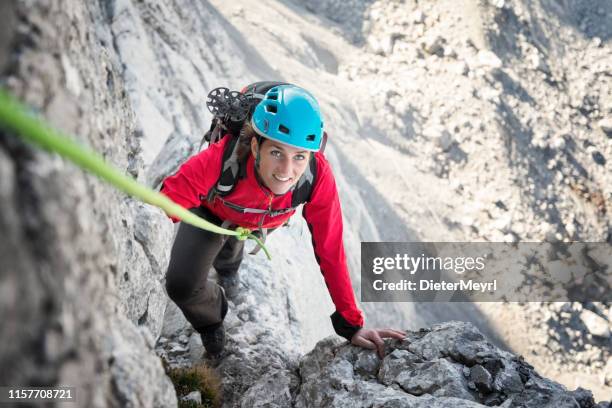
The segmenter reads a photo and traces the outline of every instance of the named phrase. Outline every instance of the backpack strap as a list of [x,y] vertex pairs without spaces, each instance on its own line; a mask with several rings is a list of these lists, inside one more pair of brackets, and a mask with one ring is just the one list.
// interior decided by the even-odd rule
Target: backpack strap
[[[292,207],[297,208],[299,205],[307,203],[310,199],[314,188],[314,183],[317,177],[317,166],[316,153],[312,153],[310,157],[309,166],[296,185],[292,197]],[[320,150],[321,154],[324,150],[327,142],[327,133],[324,132]]]
[[314,182],[316,180],[317,172],[317,162],[314,152],[310,157],[309,164],[306,170],[298,181],[292,193],[292,201],[291,205],[295,208],[302,204],[307,203],[310,199],[313,188]]
[[221,201],[224,205],[236,211],[246,214],[261,214],[262,216],[266,216],[273,217],[285,214],[290,212],[296,210],[296,207],[292,207],[275,210],[244,207],[226,200],[217,194],[216,199]]
[[217,118],[213,118],[209,129],[204,135],[202,139],[198,148],[198,152],[200,152],[205,142],[211,144],[215,143],[221,139],[221,133],[224,129],[222,124]]
[[212,202],[217,195],[224,196],[230,193],[233,189],[238,179],[243,171],[241,173],[241,167],[246,167],[240,163],[238,159],[239,138],[230,135],[230,139],[224,149],[222,160],[221,171],[220,176],[215,186],[211,188],[207,196],[207,201]]

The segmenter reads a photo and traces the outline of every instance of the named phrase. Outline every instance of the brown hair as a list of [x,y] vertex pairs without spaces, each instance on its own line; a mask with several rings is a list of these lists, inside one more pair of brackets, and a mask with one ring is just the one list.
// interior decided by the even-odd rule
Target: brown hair
[[237,155],[240,163],[247,160],[248,156],[251,152],[251,140],[258,136],[251,124],[247,119],[244,123],[240,131],[239,136]]
[[243,162],[247,159],[251,149],[250,146],[251,140],[255,135],[254,131],[248,120],[244,122],[244,123],[239,133],[238,148],[237,153],[239,162]]

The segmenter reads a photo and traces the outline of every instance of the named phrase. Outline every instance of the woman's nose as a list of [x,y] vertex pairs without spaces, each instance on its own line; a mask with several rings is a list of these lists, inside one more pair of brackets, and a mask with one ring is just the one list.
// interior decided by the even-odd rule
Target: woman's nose
[[288,176],[292,174],[292,165],[291,160],[287,159],[288,158],[284,158],[280,161],[279,165],[279,169],[283,174]]

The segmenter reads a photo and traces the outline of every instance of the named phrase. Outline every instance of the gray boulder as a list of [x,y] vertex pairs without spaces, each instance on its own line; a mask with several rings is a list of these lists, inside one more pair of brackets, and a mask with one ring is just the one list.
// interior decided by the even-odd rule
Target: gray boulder
[[301,382],[295,398],[297,407],[319,406],[324,407],[480,407],[495,405],[506,407],[540,408],[545,407],[579,407],[590,408],[595,406],[591,393],[581,389],[571,392],[561,385],[539,376],[531,366],[518,357],[494,346],[472,325],[464,322],[447,322],[419,332],[409,331],[405,340],[386,340],[386,353],[384,359],[379,360],[374,351],[358,348],[331,337],[319,342],[316,347],[300,361],[300,372]]

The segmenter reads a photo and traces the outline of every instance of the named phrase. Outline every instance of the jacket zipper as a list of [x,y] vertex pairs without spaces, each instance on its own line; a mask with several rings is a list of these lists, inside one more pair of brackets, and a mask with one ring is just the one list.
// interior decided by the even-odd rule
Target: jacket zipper
[[268,214],[263,214],[261,219],[259,223],[259,230],[262,231],[263,227],[263,225],[266,215],[268,215],[271,213],[272,209],[273,196],[264,191],[266,193],[268,200]]

